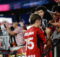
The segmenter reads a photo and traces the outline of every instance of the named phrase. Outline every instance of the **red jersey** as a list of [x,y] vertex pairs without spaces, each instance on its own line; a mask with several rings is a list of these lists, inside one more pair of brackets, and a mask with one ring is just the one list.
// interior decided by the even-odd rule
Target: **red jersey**
[[40,42],[43,41],[43,43],[46,43],[46,39],[44,33],[40,28],[36,27],[31,27],[31,28],[27,30],[24,36],[24,37],[26,41],[26,57],[41,57],[41,53],[39,48],[38,45],[39,47],[38,43],[39,45],[38,39],[40,39]]

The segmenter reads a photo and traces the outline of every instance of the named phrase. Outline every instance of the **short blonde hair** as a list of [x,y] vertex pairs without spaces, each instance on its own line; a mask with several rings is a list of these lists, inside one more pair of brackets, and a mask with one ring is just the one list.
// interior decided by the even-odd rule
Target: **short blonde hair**
[[36,20],[41,20],[41,17],[37,14],[32,14],[30,17],[30,24],[34,24]]

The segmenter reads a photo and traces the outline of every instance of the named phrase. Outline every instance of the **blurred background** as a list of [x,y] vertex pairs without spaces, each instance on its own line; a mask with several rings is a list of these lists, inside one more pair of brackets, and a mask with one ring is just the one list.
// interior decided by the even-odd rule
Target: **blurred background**
[[[23,27],[24,30],[28,30],[26,29],[27,27],[28,24],[29,26],[29,18],[32,12],[33,13],[37,7],[41,6],[45,6],[46,7],[48,12],[52,14],[50,15],[54,18],[52,18],[54,23],[57,22],[60,24],[60,6],[60,0],[0,0],[0,47],[0,49],[2,45],[3,47],[2,42],[4,44],[3,42],[5,42],[5,47],[4,45],[5,50],[6,49],[8,49],[13,46],[14,48],[11,49],[13,50],[15,48],[14,46],[16,45],[15,40],[15,38],[13,37],[12,35],[11,39],[9,39],[7,39],[11,36],[8,32],[8,34],[6,33],[6,35],[4,33],[6,30],[7,32],[7,28],[5,27],[9,27],[9,29],[10,29],[12,30],[10,31],[14,31],[15,27],[14,29],[12,26],[14,22],[18,22],[19,23],[18,26],[22,25],[20,26]],[[60,57],[60,48],[59,50],[60,46],[60,43],[57,50],[56,46],[54,49],[54,50],[49,53],[50,55],[50,57]],[[56,26],[52,24],[53,26],[52,30],[53,28],[53,32],[57,26],[58,30],[59,28],[60,29],[60,26],[60,25],[58,26],[59,25]],[[25,48],[26,47],[23,48],[18,50],[19,51],[21,52],[23,50],[22,54],[23,53],[25,53],[25,49],[24,51]],[[57,35],[57,38],[59,36],[60,39],[60,37],[60,33],[59,35],[60,32],[60,30],[59,30],[59,33],[55,35]],[[8,43],[8,41],[9,40],[10,42],[9,41],[10,45],[11,46],[9,46],[9,44],[7,44],[6,46],[6,43]],[[5,37],[6,36],[7,36],[9,37],[6,37],[7,38],[5,40],[1,38],[5,38]],[[5,57],[8,55],[3,54],[5,55],[1,57]],[[54,6],[58,6],[55,8],[54,10]],[[1,26],[3,23],[4,27],[2,26]],[[12,27],[10,28],[9,25],[10,25]],[[48,17],[47,17],[48,19],[50,18]],[[56,40],[55,38],[54,42]],[[60,40],[59,38],[59,42],[60,42]],[[7,53],[11,51],[9,50],[9,51]],[[57,17],[54,16],[56,15]],[[49,28],[51,27],[50,25]],[[14,38],[13,40],[12,37]],[[1,53],[1,48],[0,51]],[[16,55],[15,52],[14,54]],[[55,21],[54,19],[55,18]]]
[[[28,23],[28,19],[31,12],[33,12],[36,7],[39,6],[43,5],[46,6],[49,10],[53,10],[52,9],[53,6],[58,4],[58,1],[57,4],[55,0],[0,0],[0,20],[2,16],[3,17],[10,18],[13,20],[10,22],[14,21],[12,22],[18,21],[18,23],[20,19],[24,19],[26,22],[27,23]],[[26,16],[26,17],[25,18],[25,16]],[[3,19],[2,18],[2,20],[3,20]]]

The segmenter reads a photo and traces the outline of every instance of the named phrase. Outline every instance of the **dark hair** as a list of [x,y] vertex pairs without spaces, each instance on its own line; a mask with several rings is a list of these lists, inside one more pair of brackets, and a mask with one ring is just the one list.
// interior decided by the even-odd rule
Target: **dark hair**
[[47,12],[47,8],[43,6],[40,6],[36,8],[35,11],[44,10],[42,11]]
[[50,13],[48,12],[46,7],[42,6],[39,7],[37,7],[35,11],[43,10],[44,12],[44,14],[43,19],[47,19],[48,22],[50,22],[48,21],[53,19]]
[[60,6],[55,6],[51,9],[54,11],[55,13],[55,11],[60,12]]
[[37,14],[33,14],[30,19],[30,24],[34,24],[36,20],[41,20],[41,17]]
[[45,20],[46,18],[48,22],[53,19],[52,15],[48,12],[46,12],[43,17]]
[[15,28],[12,26],[10,28],[11,31],[14,31]]

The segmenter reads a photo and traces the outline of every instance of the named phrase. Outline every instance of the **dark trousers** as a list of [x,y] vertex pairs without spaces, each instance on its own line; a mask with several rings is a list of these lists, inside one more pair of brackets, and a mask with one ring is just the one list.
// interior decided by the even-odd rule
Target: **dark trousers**
[[60,57],[60,39],[56,39],[53,41],[55,46],[57,47],[57,57]]
[[10,34],[10,46],[13,47],[13,44],[12,43],[14,42],[16,46],[17,46],[17,45],[16,41],[15,36],[11,36]]

